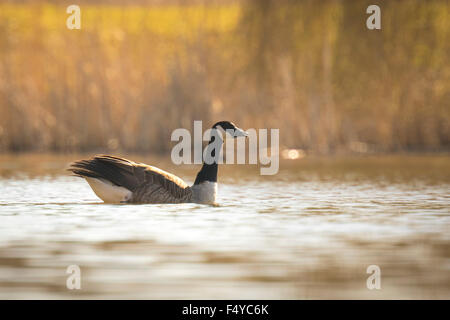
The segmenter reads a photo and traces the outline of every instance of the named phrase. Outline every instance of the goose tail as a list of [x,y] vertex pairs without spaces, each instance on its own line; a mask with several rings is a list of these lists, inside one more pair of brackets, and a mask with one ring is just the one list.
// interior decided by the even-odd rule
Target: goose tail
[[67,170],[72,172],[76,176],[84,178],[89,184],[96,195],[106,203],[117,203],[126,202],[132,197],[132,191],[125,187],[120,183],[123,178],[120,171],[107,162],[101,160],[101,156],[97,156],[88,160],[81,160],[71,163]]

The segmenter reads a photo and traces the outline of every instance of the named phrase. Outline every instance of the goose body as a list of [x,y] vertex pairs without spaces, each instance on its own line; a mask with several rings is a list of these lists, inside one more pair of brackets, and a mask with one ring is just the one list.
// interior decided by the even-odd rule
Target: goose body
[[[216,203],[217,189],[217,177],[218,165],[217,160],[210,164],[204,163],[196,178],[195,182],[191,187],[180,178],[156,167],[118,157],[106,155],[97,155],[90,159],[77,161],[71,164],[68,170],[80,177],[85,178],[96,195],[106,203],[186,203],[190,202],[212,204]],[[213,129],[235,130],[235,137],[246,136],[245,131],[236,127],[231,122],[224,121],[214,124]],[[211,138],[209,146],[215,139]]]

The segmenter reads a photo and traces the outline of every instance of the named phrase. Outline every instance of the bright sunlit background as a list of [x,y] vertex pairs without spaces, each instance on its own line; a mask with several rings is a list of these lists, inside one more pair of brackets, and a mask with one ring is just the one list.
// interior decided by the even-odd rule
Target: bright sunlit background
[[374,1],[179,1],[79,1],[81,12],[81,30],[69,30],[66,26],[66,1],[0,1],[0,151],[89,151],[103,149],[143,152],[167,152],[170,148],[170,132],[177,127],[191,128],[194,120],[202,120],[209,124],[219,119],[235,120],[244,128],[282,128],[281,143],[288,148],[299,148],[326,154],[343,151],[369,152],[376,151],[431,151],[448,150],[450,133],[450,9],[447,1],[378,1],[382,12],[382,30],[366,29],[366,7]]
[[[449,299],[450,205],[450,6],[448,1],[422,0],[388,1],[199,0],[0,1],[0,299],[38,298],[43,299],[61,298],[294,299]],[[280,173],[261,177],[257,166],[220,165],[218,207],[195,204],[169,205],[103,205],[84,180],[71,176],[64,170],[69,162],[105,152],[155,165],[192,183],[200,165],[175,165],[170,161],[171,133],[176,128],[192,129],[194,120],[203,120],[203,129],[220,120],[231,120],[242,128],[280,128]],[[81,7],[81,30],[68,30],[66,8],[73,3]],[[366,7],[376,3],[381,9],[381,30],[368,30]],[[81,290],[70,290],[66,285],[69,265],[78,265],[81,271]],[[373,264],[381,269],[381,289],[368,290],[366,269]]]

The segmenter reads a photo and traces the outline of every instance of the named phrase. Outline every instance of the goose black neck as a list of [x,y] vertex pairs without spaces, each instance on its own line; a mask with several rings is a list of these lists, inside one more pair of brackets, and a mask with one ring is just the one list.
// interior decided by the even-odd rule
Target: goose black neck
[[[213,182],[217,182],[218,166],[218,157],[216,157],[215,152],[214,146],[212,144],[215,138],[216,137],[212,136],[208,144],[207,149],[207,154],[211,154],[211,155],[214,159],[214,161],[210,164],[209,164],[204,161],[203,160],[203,165],[201,169],[197,175],[194,185],[196,185],[206,181]],[[224,142],[222,141],[221,141],[220,145]],[[209,148],[213,148],[212,150]]]

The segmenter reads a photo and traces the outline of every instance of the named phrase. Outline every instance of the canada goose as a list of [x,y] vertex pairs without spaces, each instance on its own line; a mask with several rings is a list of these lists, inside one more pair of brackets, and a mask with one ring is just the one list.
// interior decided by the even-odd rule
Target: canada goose
[[[193,185],[189,186],[179,177],[152,166],[117,157],[105,155],[99,155],[87,160],[82,160],[72,163],[68,170],[80,177],[85,178],[96,195],[106,203],[184,203],[189,202],[211,204],[215,203],[217,191],[217,179],[218,165],[213,144],[216,135],[212,134],[207,147],[212,157],[214,157],[213,161],[203,161],[202,167],[197,176]],[[233,137],[247,136],[247,133],[227,120],[215,123],[212,129],[234,132]],[[220,138],[216,145],[221,146],[223,142]]]

